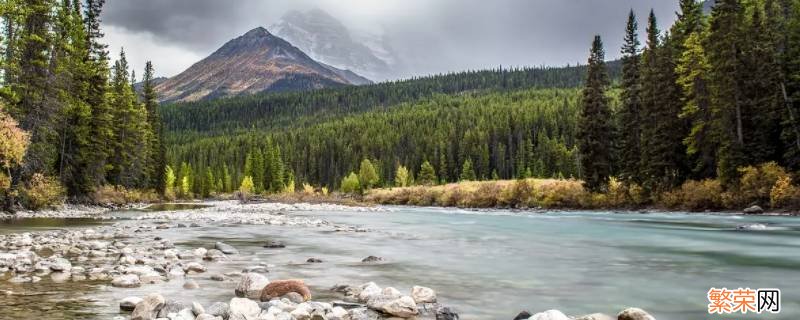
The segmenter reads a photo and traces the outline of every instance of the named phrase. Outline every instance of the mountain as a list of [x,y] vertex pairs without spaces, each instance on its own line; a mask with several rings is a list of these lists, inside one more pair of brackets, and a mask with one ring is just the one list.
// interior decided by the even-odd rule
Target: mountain
[[158,84],[155,88],[163,102],[184,102],[265,92],[277,92],[306,90],[357,84],[371,83],[370,81],[351,72],[325,65],[316,61],[288,42],[272,34],[262,27],[258,27],[237,38],[230,41],[208,57],[196,63],[180,74]]
[[270,26],[270,30],[298,47],[314,59],[338,68],[348,69],[372,79],[380,80],[393,79],[399,67],[399,60],[394,51],[381,34],[353,33],[338,20],[322,10],[315,9],[306,12],[294,11],[289,11],[276,23]]

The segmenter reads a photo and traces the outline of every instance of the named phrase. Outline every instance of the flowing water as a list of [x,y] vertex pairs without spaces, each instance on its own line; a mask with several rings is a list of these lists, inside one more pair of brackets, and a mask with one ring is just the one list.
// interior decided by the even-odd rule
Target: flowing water
[[[613,314],[629,306],[637,306],[649,311],[659,320],[726,319],[800,319],[800,219],[796,217],[746,216],[677,213],[623,214],[608,212],[551,212],[473,211],[456,209],[391,207],[389,212],[293,212],[289,214],[317,217],[339,223],[362,226],[371,230],[363,233],[338,233],[310,227],[243,225],[207,225],[197,228],[159,230],[157,234],[174,242],[179,249],[213,246],[214,241],[223,241],[238,248],[241,253],[229,262],[210,264],[207,274],[193,275],[202,289],[190,291],[184,290],[180,281],[131,289],[110,288],[107,283],[55,284],[46,279],[36,284],[12,285],[0,280],[0,314],[20,314],[39,319],[80,318],[109,319],[119,314],[117,302],[121,298],[155,292],[187,302],[196,301],[206,304],[230,300],[236,281],[216,282],[207,279],[210,274],[236,271],[260,263],[270,264],[269,279],[302,278],[311,286],[317,301],[336,298],[326,290],[335,284],[358,284],[369,281],[407,291],[415,284],[435,288],[441,302],[459,311],[462,319],[511,319],[521,310],[539,311],[558,309],[571,316],[597,312]],[[782,290],[782,313],[774,315],[709,316],[706,311],[707,291],[712,287],[778,288]],[[39,220],[0,225],[0,233],[53,228]],[[261,247],[267,240],[280,240],[288,245],[283,249],[266,249]],[[369,255],[385,257],[386,263],[366,265],[359,261]],[[741,231],[737,227],[761,223],[763,230]],[[30,294],[2,296],[2,289]],[[59,227],[102,223],[90,220]],[[320,264],[304,263],[310,257],[322,259]],[[123,212],[120,217],[135,216],[136,212]]]

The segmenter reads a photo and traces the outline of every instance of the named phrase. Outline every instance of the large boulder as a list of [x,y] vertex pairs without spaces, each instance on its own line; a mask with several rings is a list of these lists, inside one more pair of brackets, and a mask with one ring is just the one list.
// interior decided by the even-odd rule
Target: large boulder
[[636,308],[629,308],[620,312],[617,317],[618,320],[657,320],[651,315],[642,309]]
[[269,283],[268,278],[260,274],[254,273],[244,273],[241,278],[235,289],[235,295],[238,297],[245,297],[253,299],[259,299],[262,291]]
[[206,313],[210,315],[215,317],[219,317],[224,319],[228,319],[230,314],[230,308],[228,304],[223,302],[216,302],[205,309]]
[[416,303],[434,303],[437,301],[436,292],[430,288],[418,286],[414,286],[411,291],[411,296]]
[[111,285],[115,287],[126,288],[135,288],[141,286],[141,282],[139,276],[135,274],[128,274],[124,275],[117,276],[112,280]]
[[166,301],[164,306],[158,313],[158,318],[168,318],[168,314],[178,314],[181,310],[186,309],[191,307],[186,304],[179,301],[170,299]]
[[765,211],[761,207],[757,205],[754,205],[744,209],[743,212],[746,214],[761,214]]
[[215,245],[215,249],[220,250],[222,253],[227,254],[237,254],[239,253],[237,249],[230,245],[226,244],[222,242],[216,242]]
[[258,319],[261,309],[259,305],[255,301],[245,298],[232,298],[229,304],[230,310],[229,320],[254,320]]
[[140,302],[136,306],[131,315],[131,320],[152,320],[156,319],[159,312],[165,305],[166,302],[164,297],[159,294],[155,293],[147,296]]
[[530,320],[571,320],[571,319],[558,310],[549,310],[544,312],[535,314],[528,319]]
[[371,309],[364,307],[360,308],[355,308],[348,311],[350,320],[379,320],[385,318],[381,314]]
[[260,301],[268,301],[274,298],[281,297],[290,292],[295,292],[300,294],[306,301],[311,299],[311,291],[302,280],[292,279],[290,280],[279,280],[271,282],[265,287],[263,289],[260,296]]

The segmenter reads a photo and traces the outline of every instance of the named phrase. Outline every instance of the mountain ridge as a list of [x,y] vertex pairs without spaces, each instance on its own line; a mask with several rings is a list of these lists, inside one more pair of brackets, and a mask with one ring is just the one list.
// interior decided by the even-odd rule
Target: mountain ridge
[[227,42],[207,57],[197,62],[179,74],[156,85],[156,89],[162,102],[187,102],[233,96],[270,92],[299,91],[341,86],[367,84],[372,82],[352,72],[328,66],[311,58],[301,50],[285,40],[272,34],[263,27],[257,27],[244,34]]

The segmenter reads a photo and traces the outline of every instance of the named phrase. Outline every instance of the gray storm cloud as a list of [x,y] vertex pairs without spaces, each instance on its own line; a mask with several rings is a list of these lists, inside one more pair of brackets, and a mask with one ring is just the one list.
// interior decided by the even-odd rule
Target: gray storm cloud
[[565,65],[585,62],[590,42],[594,33],[603,36],[609,59],[618,56],[628,9],[633,9],[639,17],[642,33],[649,9],[655,9],[662,31],[674,21],[678,0],[417,0],[240,0],[232,1],[210,0],[109,0],[103,16],[112,50],[124,46],[135,66],[142,65],[145,59],[153,59],[162,75],[173,75],[210,53],[227,41],[257,26],[269,26],[290,10],[324,9],[351,29],[382,30],[415,75],[420,75],[457,70],[490,68],[499,66]]

